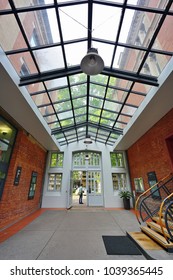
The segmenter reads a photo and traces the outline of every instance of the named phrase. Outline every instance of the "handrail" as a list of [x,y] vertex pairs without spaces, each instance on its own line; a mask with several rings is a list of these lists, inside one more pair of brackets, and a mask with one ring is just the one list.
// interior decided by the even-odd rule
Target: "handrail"
[[149,188],[140,195],[139,196],[136,201],[135,206],[135,214],[137,219],[139,223],[140,224],[141,224],[138,213],[139,213],[138,210],[138,203],[141,197],[143,196],[148,192],[152,190],[152,189],[163,181],[171,175],[173,173],[168,173],[170,174],[166,176],[158,182]]
[[162,220],[163,206],[164,208],[165,202],[165,201],[171,198],[172,196],[173,198],[173,193],[172,193],[164,199],[161,204],[159,212],[159,222],[162,232],[162,233],[164,236],[167,242],[169,243],[168,237],[166,235],[164,230],[164,226]]

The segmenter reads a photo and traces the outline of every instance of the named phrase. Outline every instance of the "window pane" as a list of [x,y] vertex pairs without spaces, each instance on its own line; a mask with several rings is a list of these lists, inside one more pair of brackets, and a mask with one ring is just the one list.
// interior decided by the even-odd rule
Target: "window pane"
[[111,161],[111,166],[114,167],[124,167],[124,160],[123,153],[110,153]]
[[63,167],[63,162],[64,154],[62,153],[53,153],[52,152],[51,157],[50,167]]

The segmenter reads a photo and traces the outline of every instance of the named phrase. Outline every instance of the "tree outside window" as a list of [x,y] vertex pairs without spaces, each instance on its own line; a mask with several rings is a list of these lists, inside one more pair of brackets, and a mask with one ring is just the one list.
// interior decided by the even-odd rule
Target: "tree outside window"
[[63,167],[63,164],[64,154],[62,153],[53,152],[51,155],[50,167]]
[[119,152],[114,152],[110,153],[111,162],[111,166],[114,167],[125,167],[124,162],[124,160],[123,153]]

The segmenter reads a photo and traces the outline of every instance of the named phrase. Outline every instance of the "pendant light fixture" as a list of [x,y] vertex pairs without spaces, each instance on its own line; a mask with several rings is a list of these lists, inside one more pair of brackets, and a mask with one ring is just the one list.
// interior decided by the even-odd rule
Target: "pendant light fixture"
[[81,68],[84,73],[88,75],[96,75],[101,73],[104,67],[104,62],[103,60],[98,53],[97,49],[93,48],[90,48],[87,53],[83,58],[81,62]]
[[84,142],[86,145],[91,144],[92,144],[92,140],[89,135],[87,135],[84,141]]

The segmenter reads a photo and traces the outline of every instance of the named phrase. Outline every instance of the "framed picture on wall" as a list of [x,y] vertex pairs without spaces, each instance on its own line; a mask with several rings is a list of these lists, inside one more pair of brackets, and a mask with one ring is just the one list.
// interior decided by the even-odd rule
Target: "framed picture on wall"
[[152,197],[156,199],[160,199],[161,198],[160,193],[158,189],[158,186],[157,185],[155,186],[154,185],[157,184],[157,181],[158,183],[157,179],[156,174],[153,170],[152,172],[148,172],[147,174],[148,178],[148,183],[151,188],[153,185],[154,187],[151,189]]
[[137,178],[134,178],[135,191],[138,193],[140,193],[144,192],[144,185],[143,178],[141,177]]

